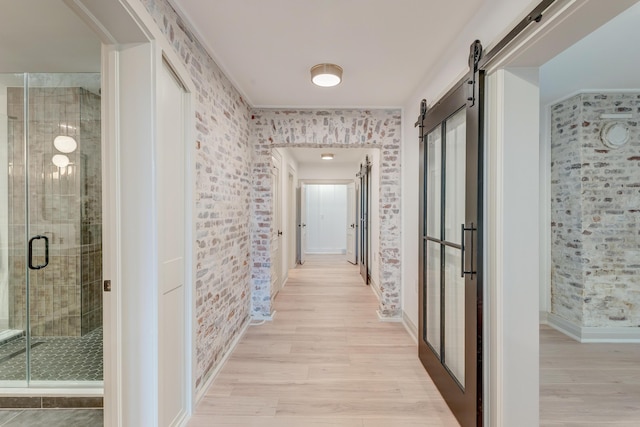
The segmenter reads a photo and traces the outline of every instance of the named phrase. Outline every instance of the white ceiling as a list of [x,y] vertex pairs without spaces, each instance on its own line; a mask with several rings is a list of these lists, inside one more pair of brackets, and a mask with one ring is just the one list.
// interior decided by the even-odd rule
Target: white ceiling
[[541,103],[545,106],[580,90],[618,90],[631,89],[640,90],[640,55],[636,52],[640,52],[640,2],[627,10],[570,47],[540,68]]
[[[195,32],[222,69],[253,106],[323,107],[378,107],[401,106],[426,76],[430,68],[482,4],[487,0],[170,0],[182,16],[193,25]],[[343,82],[335,88],[318,88],[311,83],[309,70],[313,65],[325,62],[336,63],[344,68]]]
[[[170,0],[191,23],[212,55],[238,88],[254,106],[329,107],[375,107],[402,106],[458,31],[486,0]],[[0,72],[100,72],[100,42],[89,28],[60,0],[0,0]],[[628,47],[640,44],[639,4],[577,44],[541,69],[545,101],[555,99],[570,86],[600,88],[637,87],[638,55],[628,55]],[[345,68],[344,82],[335,88],[318,88],[310,83],[309,68],[317,62],[334,61]]]
[[60,0],[0,0],[0,72],[100,72],[101,43],[91,30]]
[[[358,164],[364,159],[365,155],[371,152],[371,148],[289,148],[284,149],[300,164],[324,164],[328,165],[335,164]],[[324,153],[334,153],[334,160],[322,160],[320,156]]]

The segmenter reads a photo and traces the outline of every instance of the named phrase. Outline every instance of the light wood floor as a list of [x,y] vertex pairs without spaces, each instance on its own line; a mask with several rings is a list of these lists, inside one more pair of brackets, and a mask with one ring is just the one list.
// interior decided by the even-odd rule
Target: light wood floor
[[540,331],[541,339],[540,372],[541,391],[540,410],[541,425],[546,426],[587,427],[615,427],[640,426],[640,344],[582,344],[547,326],[542,326]]
[[[189,427],[233,426],[238,427],[380,427],[459,426],[417,359],[416,346],[400,323],[380,323],[376,315],[377,301],[370,288],[363,284],[356,267],[332,256],[311,256],[303,267],[291,271],[288,282],[275,301],[275,321],[251,327],[197,408]],[[546,326],[542,326],[540,364],[541,400],[541,425],[552,427],[621,427],[640,426],[640,344],[581,344]]]
[[377,301],[370,288],[363,284],[357,267],[330,256],[309,257],[303,267],[290,271],[288,282],[275,300],[275,321],[250,328],[198,406],[189,426],[282,427],[392,427],[459,426],[418,360],[415,343],[400,323],[380,323],[376,315]]

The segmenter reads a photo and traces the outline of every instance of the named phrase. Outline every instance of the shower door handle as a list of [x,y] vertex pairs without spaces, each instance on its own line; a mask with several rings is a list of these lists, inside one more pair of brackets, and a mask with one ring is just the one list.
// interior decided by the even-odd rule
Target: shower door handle
[[[49,262],[49,241],[47,236],[42,235],[38,235],[31,238],[28,243],[28,260],[29,268],[33,270],[37,270],[45,268]],[[45,243],[45,260],[44,264],[36,265],[33,264],[33,242],[40,239],[44,239]]]

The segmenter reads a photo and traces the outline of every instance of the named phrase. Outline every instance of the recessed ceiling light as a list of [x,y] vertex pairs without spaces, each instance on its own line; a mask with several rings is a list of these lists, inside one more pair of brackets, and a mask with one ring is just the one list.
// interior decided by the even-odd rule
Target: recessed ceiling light
[[325,87],[330,87],[338,85],[341,82],[342,78],[343,69],[339,66],[335,64],[324,63],[316,65],[311,68],[311,79],[314,84],[318,86]]
[[333,160],[334,158],[334,154],[332,153],[325,153],[321,154],[321,159],[326,160]]

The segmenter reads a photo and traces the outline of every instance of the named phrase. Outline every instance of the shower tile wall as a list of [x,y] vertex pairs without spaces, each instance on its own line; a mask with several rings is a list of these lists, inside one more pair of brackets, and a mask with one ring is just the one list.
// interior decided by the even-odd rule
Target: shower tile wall
[[[81,88],[30,88],[29,93],[29,171],[29,237],[39,234],[48,236],[50,244],[49,266],[41,270],[30,270],[31,303],[31,331],[34,336],[80,336],[100,325],[101,292],[96,292],[96,285],[100,283],[101,271],[100,130],[99,97]],[[10,162],[12,166],[9,182],[9,192],[12,208],[9,214],[10,234],[10,253],[9,328],[22,330],[26,328],[25,213],[23,136],[24,103],[23,88],[8,88],[8,115],[15,117],[13,139],[9,141]],[[70,165],[59,169],[50,159],[59,152],[53,147],[53,139],[60,134],[75,137],[79,148],[68,154]],[[45,258],[41,239],[35,243],[35,263],[42,263]]]
[[81,259],[81,330],[82,336],[102,325],[102,210],[101,189],[102,185],[101,162],[101,126],[100,97],[84,89],[78,89],[80,98],[80,130],[81,142],[79,148],[81,159],[80,171],[81,175],[81,244],[82,248]]

